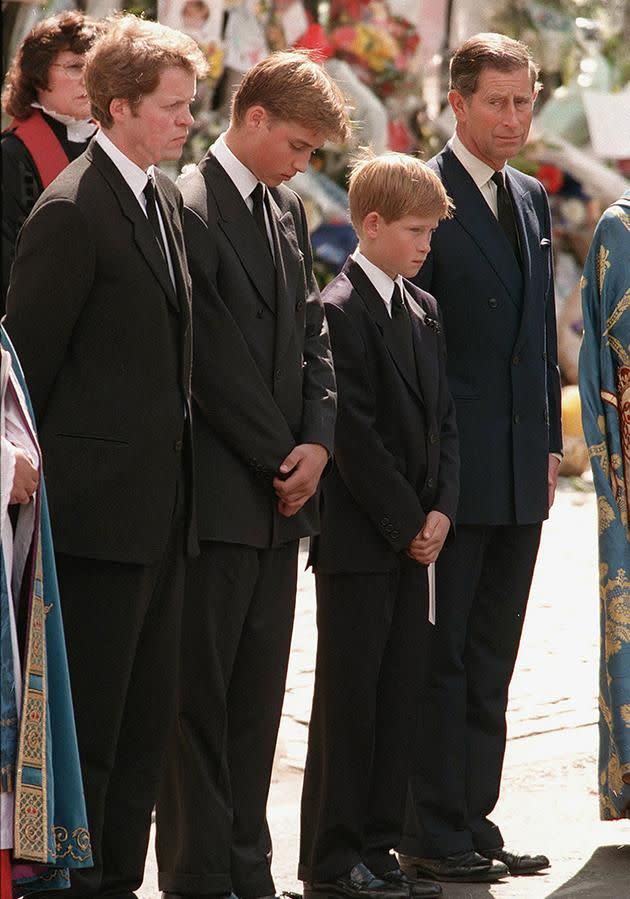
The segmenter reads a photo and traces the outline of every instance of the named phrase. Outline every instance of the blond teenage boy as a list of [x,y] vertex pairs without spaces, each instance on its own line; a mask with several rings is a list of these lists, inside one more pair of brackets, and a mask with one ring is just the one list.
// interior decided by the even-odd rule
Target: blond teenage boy
[[[327,895],[347,897],[367,895],[379,899],[409,895],[410,886],[392,853],[401,835],[407,782],[407,753],[413,734],[429,622],[427,566],[436,560],[454,521],[458,489],[458,453],[453,407],[446,384],[444,340],[435,299],[406,280],[416,275],[429,251],[431,236],[440,220],[450,215],[451,203],[437,176],[416,158],[394,153],[360,160],[352,170],[349,185],[350,213],[360,244],[323,295],[337,375],[338,413],[332,470],[322,485],[322,529],[311,550],[317,589],[318,645],[315,689],[302,803],[302,825],[299,876],[305,883],[305,899]],[[414,883],[413,897],[437,896],[442,891],[436,883]]]

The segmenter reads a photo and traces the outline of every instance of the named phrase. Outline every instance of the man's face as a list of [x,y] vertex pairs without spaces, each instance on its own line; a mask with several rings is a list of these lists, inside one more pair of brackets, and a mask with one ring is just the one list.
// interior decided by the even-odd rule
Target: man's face
[[190,106],[196,91],[196,76],[180,67],[170,67],[162,72],[157,88],[152,94],[144,96],[133,110],[126,100],[113,100],[110,108],[115,121],[112,135],[121,150],[140,167],[145,170],[151,165],[164,160],[175,160],[180,157],[193,118],[190,112]]
[[467,98],[453,90],[449,92],[449,101],[457,119],[457,132],[464,145],[477,157],[496,170],[501,169],[507,160],[515,156],[525,144],[531,126],[535,97],[528,68],[524,67],[509,72],[505,72],[490,68],[483,69],[479,77],[476,92]]
[[363,227],[364,234],[371,236],[369,258],[394,280],[399,273],[408,279],[414,277],[422,266],[430,249],[431,237],[439,222],[438,216],[425,216],[409,215],[388,224],[378,213],[370,213]]
[[49,111],[79,119],[87,119],[90,115],[90,102],[86,92],[84,77],[85,56],[68,50],[64,50],[57,53],[49,69],[46,89],[37,91],[38,102]]
[[313,130],[295,122],[276,120],[271,119],[263,109],[258,117],[248,118],[248,135],[250,142],[247,161],[243,160],[258,179],[270,187],[274,187],[290,179],[298,172],[303,172],[307,169],[312,153],[325,142],[325,134],[317,130]]

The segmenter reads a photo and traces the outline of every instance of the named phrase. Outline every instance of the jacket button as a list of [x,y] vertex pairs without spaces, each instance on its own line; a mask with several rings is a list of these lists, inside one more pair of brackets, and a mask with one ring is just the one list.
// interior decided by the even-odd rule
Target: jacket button
[[513,417],[513,422],[516,424],[520,423],[520,415],[517,413],[515,413]]
[[497,307],[498,303],[498,301],[494,298],[490,298],[489,297],[488,302],[489,307],[493,309]]
[[426,483],[427,485],[427,487],[432,488],[435,486],[435,482],[433,478],[432,477],[428,479]]
[[181,451],[183,446],[183,442],[180,440],[178,440],[174,442],[174,448],[175,452],[179,452]]
[[276,369],[274,375],[275,379],[278,380],[279,380],[281,375],[281,371],[280,369]]
[[430,444],[435,444],[437,441],[437,436],[432,430],[429,434],[429,440]]
[[264,311],[262,307],[259,307],[257,310],[256,314],[259,319],[263,317]]
[[304,302],[303,300],[299,300],[296,305],[296,308],[299,312],[304,306]]
[[514,356],[512,361],[514,366],[517,366],[520,362],[520,357],[518,354],[514,355]]

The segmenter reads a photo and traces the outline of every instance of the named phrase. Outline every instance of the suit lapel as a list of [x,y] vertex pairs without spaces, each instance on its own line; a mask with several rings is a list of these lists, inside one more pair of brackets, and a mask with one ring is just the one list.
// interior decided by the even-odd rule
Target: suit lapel
[[251,213],[236,187],[215,157],[210,152],[200,164],[208,189],[214,195],[219,213],[219,225],[238,256],[252,283],[269,309],[276,314],[275,296],[275,284],[276,274],[270,254],[262,252],[260,244],[261,236]]
[[[445,186],[455,205],[455,217],[476,244],[505,286],[512,301],[520,310],[522,293],[522,275],[507,237],[473,180],[448,146],[436,159]],[[517,225],[521,242],[523,238],[519,223],[519,217],[517,213]],[[510,188],[514,184],[510,179]]]
[[[133,225],[135,243],[159,282],[165,293],[169,302],[177,309],[178,305],[166,262],[158,245],[152,228],[133,193],[116,166],[98,144],[93,141],[85,153],[97,167],[116,196],[123,214]],[[168,233],[167,222],[163,222]]]
[[283,215],[271,192],[267,191],[269,202],[268,209],[273,240],[276,274],[276,309],[275,356],[277,361],[281,360],[295,328],[295,318],[294,299],[296,294],[297,276],[303,255],[298,243],[292,214],[289,210]]
[[508,170],[507,175],[507,180],[514,200],[513,205],[520,242],[522,259],[523,281],[523,306],[519,332],[514,350],[518,349],[527,331],[529,317],[531,313],[534,297],[538,294],[534,282],[538,275],[539,266],[534,262],[541,254],[540,243],[541,236],[539,223],[529,193],[524,191]]
[[[390,318],[382,298],[361,267],[351,259],[346,262],[343,270],[360,296],[382,335],[387,350],[400,374],[409,388],[419,401],[423,402],[423,397],[419,384],[417,371],[411,371],[407,363],[406,355],[400,352],[399,348],[393,337]],[[415,334],[414,336],[414,353],[415,351]]]

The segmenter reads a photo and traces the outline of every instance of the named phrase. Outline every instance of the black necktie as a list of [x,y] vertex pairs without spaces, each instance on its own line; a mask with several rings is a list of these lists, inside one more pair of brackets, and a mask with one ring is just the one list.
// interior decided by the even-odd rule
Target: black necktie
[[149,177],[146,185],[143,191],[146,202],[146,210],[148,220],[152,227],[162,255],[166,261],[167,257],[162,235],[158,216],[155,192],[155,188],[151,177]]
[[520,253],[517,229],[511,200],[507,189],[504,180],[503,172],[497,170],[492,176],[491,180],[497,185],[497,204],[498,220],[508,239],[514,251],[515,255],[520,264]]
[[408,310],[404,303],[398,283],[395,283],[391,301],[391,329],[399,356],[406,369],[408,377],[415,378],[416,374],[412,326]]
[[262,183],[258,182],[256,186],[250,195],[253,203],[253,208],[252,212],[254,220],[265,242],[266,247],[269,251],[269,239],[266,224],[264,205],[264,195],[265,189]]

